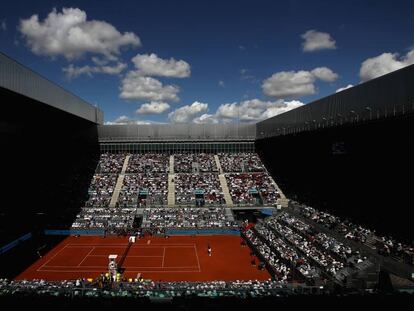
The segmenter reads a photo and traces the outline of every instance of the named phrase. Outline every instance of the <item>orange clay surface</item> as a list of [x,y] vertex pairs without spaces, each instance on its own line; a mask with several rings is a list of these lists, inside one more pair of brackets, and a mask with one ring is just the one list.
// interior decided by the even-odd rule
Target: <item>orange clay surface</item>
[[[17,277],[16,279],[31,279],[64,280],[80,278],[94,278],[108,271],[108,255],[117,254],[119,260],[126,254],[122,267],[126,278],[135,278],[140,273],[143,278],[158,281],[201,281],[224,280],[247,280],[252,279],[265,280],[270,278],[268,272],[251,265],[250,249],[246,246],[241,246],[242,237],[227,235],[215,235],[213,236],[174,236],[167,238],[151,236],[137,239],[127,253],[128,239],[127,237],[109,237],[85,236],[77,237],[71,236],[67,238]],[[212,256],[208,256],[207,247],[210,245],[212,250]],[[257,257],[255,263],[259,263]]]

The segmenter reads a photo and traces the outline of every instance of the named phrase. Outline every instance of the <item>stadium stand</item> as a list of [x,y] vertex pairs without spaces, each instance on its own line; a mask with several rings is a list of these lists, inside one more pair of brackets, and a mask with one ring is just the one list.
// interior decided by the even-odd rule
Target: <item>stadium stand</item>
[[200,206],[211,205],[211,206],[224,204],[224,198],[217,173],[202,173],[200,174],[175,174],[175,195],[176,205],[193,205]]
[[[403,184],[395,172],[411,177],[412,143],[404,134],[412,132],[413,72],[412,67],[346,91],[302,108],[255,124],[213,124],[123,125],[105,126],[101,111],[27,70],[27,77],[15,76],[0,79],[0,91],[5,101],[19,105],[7,105],[7,111],[1,115],[1,137],[7,152],[2,152],[2,172],[8,182],[4,187],[0,233],[2,264],[1,276],[14,277],[31,268],[42,277],[37,280],[0,279],[0,295],[29,296],[34,293],[47,296],[84,297],[188,297],[196,295],[208,297],[230,296],[241,297],[279,296],[283,293],[294,294],[302,290],[311,293],[360,294],[381,290],[381,273],[392,273],[408,282],[413,276],[414,249],[409,217],[410,183]],[[165,250],[172,245],[153,243],[172,239],[185,231],[192,244],[189,258],[180,258],[181,250],[169,254],[178,261],[194,259],[197,268],[196,277],[207,280],[209,271],[201,271],[209,260],[213,271],[215,265],[222,264],[217,270],[220,274],[229,267],[248,263],[240,270],[262,271],[262,280],[249,279],[226,281],[217,276],[214,281],[183,282],[144,280],[140,277],[129,280],[122,279],[122,266],[114,283],[104,275],[96,278],[95,274],[107,269],[107,256],[118,248],[122,264],[130,260],[129,267],[144,268],[133,264],[144,247],[162,254],[141,256],[158,258],[156,269],[164,269]],[[214,234],[223,243],[221,250],[229,260],[215,261],[206,254]],[[229,236],[235,232],[237,250],[241,258],[235,261],[223,242],[222,232]],[[316,208],[294,202],[281,208],[281,192],[273,177],[290,198],[316,203]],[[5,65],[13,67],[4,55],[0,54],[0,75],[25,72],[21,66],[14,70],[3,70]],[[57,281],[56,267],[63,276],[71,270],[83,277]],[[127,238],[144,238],[129,258],[132,243]],[[236,210],[256,223],[248,223],[233,218]],[[98,244],[113,238],[117,244],[104,247]],[[101,264],[91,271],[85,260]],[[29,150],[26,141],[36,142],[35,152]],[[43,115],[49,122],[41,123],[32,116]],[[77,243],[89,233],[95,233],[82,245]],[[77,246],[81,260],[73,264]],[[14,82],[14,88],[4,87],[3,82]],[[150,259],[143,259],[146,266],[153,267]],[[63,244],[72,239],[77,240],[72,244]],[[22,181],[30,187],[21,188]],[[197,236],[199,231],[209,235]],[[39,88],[27,90],[34,85]]]
[[219,153],[218,156],[220,160],[221,165],[223,168],[224,172],[234,172],[232,173],[241,172],[261,172],[265,171],[265,168],[259,157],[256,153],[246,153],[239,152],[230,154],[226,153]]
[[144,215],[142,225],[143,228],[186,228],[184,229],[193,228],[227,228],[238,227],[237,223],[233,222],[233,220],[228,217],[224,209],[218,208],[167,208],[169,209],[161,208],[151,208],[149,209],[144,209]]
[[342,219],[327,212],[319,211],[314,208],[304,205],[298,205],[299,213],[313,222],[320,224],[329,229],[339,233],[347,239],[364,244],[376,250],[380,254],[414,266],[414,245],[402,242],[390,236],[383,236],[379,235],[373,230],[368,229],[360,225],[355,224],[348,220]]
[[227,173],[225,176],[227,180],[228,186],[233,203],[237,205],[244,205],[261,206],[266,205],[270,206],[276,204],[277,200],[280,196],[267,173]]
[[[150,153],[128,154],[129,161],[122,182],[120,193],[115,207],[110,209],[109,205],[114,189],[126,157],[124,154],[115,154],[103,153],[101,156],[89,188],[89,198],[86,202],[84,207],[74,223],[72,228],[106,228],[106,222],[110,229],[120,228],[123,221],[128,224],[126,228],[131,228],[131,215],[121,211],[125,209],[155,207],[166,207],[168,194],[168,174],[171,156],[163,153]],[[173,154],[174,171],[173,180],[176,206],[201,207],[226,207],[214,154],[201,153],[197,154],[187,153],[185,154]],[[229,173],[225,175],[228,182],[226,185],[234,202],[239,205],[252,206],[275,205],[279,195],[258,156],[253,153],[219,153],[220,166],[227,168],[224,170],[246,171],[250,173]],[[160,209],[154,209],[160,213]],[[94,218],[93,212],[97,212]]]
[[117,204],[118,207],[137,207],[141,208],[148,206],[163,206],[167,204],[167,197],[168,191],[167,186],[168,182],[167,180],[168,174],[155,172],[153,173],[125,174],[121,192]]
[[142,154],[132,154],[129,161],[126,173],[151,173],[149,174],[164,173],[162,174],[168,173],[169,169],[169,155],[161,153],[146,153]]

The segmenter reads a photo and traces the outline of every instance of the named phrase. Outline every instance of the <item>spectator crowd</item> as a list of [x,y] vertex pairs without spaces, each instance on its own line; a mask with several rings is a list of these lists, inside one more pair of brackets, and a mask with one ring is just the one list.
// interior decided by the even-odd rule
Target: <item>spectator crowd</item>
[[121,208],[132,207],[144,208],[148,206],[163,206],[167,205],[168,185],[168,175],[165,173],[139,173],[137,174],[128,174],[124,175],[123,185],[118,199],[117,206]]
[[414,244],[406,243],[401,242],[390,236],[382,236],[378,234],[373,230],[368,229],[360,225],[352,223],[352,222],[326,212],[320,211],[314,208],[304,205],[296,205],[301,215],[327,228],[327,229],[335,231],[341,234],[346,238],[356,242],[368,245],[371,247],[375,247],[380,255],[389,256],[399,261],[401,261],[407,264],[414,265]]
[[190,173],[211,172],[219,172],[213,154],[201,153],[197,154],[189,153],[184,154],[174,154],[174,173]]
[[[225,207],[224,191],[220,181],[218,167],[221,166],[223,171],[230,172],[224,175],[234,204],[249,206],[274,205],[279,196],[271,179],[257,154],[253,153],[221,153],[216,157],[210,153],[180,153],[172,155],[174,162],[174,175],[170,175],[170,155],[165,153],[151,153],[129,154],[125,172],[122,171],[127,155],[102,153],[88,191],[88,198],[72,227],[77,229],[106,228],[110,229],[121,228],[125,223],[125,228],[129,228],[135,221],[131,209],[156,207],[168,207],[168,200],[169,182],[174,185],[175,205],[183,207]],[[191,208],[188,211],[187,221],[204,220],[205,209],[197,213]],[[109,205],[118,183],[122,179],[122,185],[114,207]],[[212,222],[220,218],[222,213],[215,215],[210,211]],[[198,224],[202,227],[206,225],[203,223]],[[217,160],[221,162],[219,166]]]
[[238,226],[226,213],[224,209],[220,208],[149,208],[144,209],[143,216],[142,228],[180,228],[187,229],[210,228],[237,228]]
[[122,209],[108,208],[102,207],[104,208],[85,208],[77,215],[75,220],[72,225],[72,229],[105,229],[108,233],[112,233],[117,234],[125,230],[132,230],[136,215],[136,209],[126,208]]
[[255,153],[244,153],[241,152],[237,153],[219,153],[218,155],[220,162],[222,168],[224,172],[229,172],[233,173],[240,172],[244,173],[251,172],[265,172],[266,170],[258,155]]
[[117,180],[117,175],[113,174],[95,174],[92,179],[88,192],[89,197],[85,205],[87,207],[101,207],[108,206],[110,202]]
[[132,154],[129,159],[127,168],[126,173],[143,173],[156,174],[160,173],[164,174],[169,172],[169,155],[162,153],[144,153],[142,154]]
[[32,295],[77,297],[75,296],[108,298],[119,297],[192,297],[196,296],[205,297],[235,297],[242,298],[253,297],[276,296],[295,294],[300,287],[290,287],[283,282],[272,280],[246,280],[193,282],[184,281],[168,282],[161,281],[157,282],[140,278],[132,279],[123,279],[119,282],[114,283],[110,283],[105,276],[101,276],[95,279],[82,279],[57,281],[35,280],[16,280],[0,279],[0,297],[9,295],[20,296],[27,296]]
[[299,219],[285,212],[278,214],[259,221],[255,226],[249,227],[245,234],[247,238],[256,250],[273,269],[277,274],[279,267],[273,263],[279,264],[281,262],[291,269],[292,273],[295,273],[296,279],[303,280],[309,285],[321,284],[327,278],[339,282],[345,282],[348,277],[356,273],[357,271],[365,269],[372,264],[365,256],[361,255],[359,251],[353,249],[349,246],[342,243],[333,237],[318,231]]
[[126,155],[125,154],[121,154],[103,153],[100,157],[99,164],[98,162],[96,173],[105,174],[111,173],[116,174],[120,173],[122,169],[125,159]]
[[225,203],[224,198],[219,179],[218,174],[214,173],[203,173],[199,174],[175,174],[175,201],[177,205],[194,205],[194,201],[196,206],[213,205],[221,205]]
[[270,177],[265,171],[261,173],[226,173],[225,175],[232,200],[234,204],[239,205],[275,205],[279,196],[279,195]]

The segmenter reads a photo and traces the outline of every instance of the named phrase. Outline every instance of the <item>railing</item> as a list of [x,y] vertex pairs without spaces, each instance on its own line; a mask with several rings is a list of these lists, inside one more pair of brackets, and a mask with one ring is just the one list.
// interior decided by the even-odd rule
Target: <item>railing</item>
[[410,104],[402,105],[396,105],[391,108],[377,109],[373,109],[367,107],[362,111],[355,112],[354,110],[350,110],[347,114],[338,114],[334,116],[328,116],[324,117],[320,120],[311,120],[292,125],[279,125],[275,122],[274,127],[269,131],[258,131],[257,134],[256,139],[261,139],[278,136],[292,134],[296,134],[302,132],[318,130],[322,129],[355,124],[360,124],[378,121],[413,114],[414,110],[414,103]]
[[105,235],[105,230],[103,229],[71,229],[61,230],[47,229],[43,231],[45,235],[94,235],[101,236]]
[[17,246],[23,242],[31,238],[32,237],[32,233],[28,232],[30,233],[28,233],[13,241],[0,248],[0,254],[2,254]]
[[116,142],[156,142],[154,141],[161,142],[186,142],[190,141],[205,142],[233,141],[237,142],[246,141],[254,141],[256,137],[254,136],[248,136],[242,137],[238,136],[224,137],[201,137],[203,136],[195,137],[190,137],[192,136],[179,138],[169,137],[145,137],[134,136],[130,137],[99,137],[99,143]]
[[238,287],[233,287],[230,283],[220,284],[216,287],[206,282],[206,288],[202,288],[203,283],[183,282],[183,286],[178,283],[169,284],[162,283],[154,283],[150,285],[142,285],[138,282],[134,283],[123,282],[110,284],[100,287],[97,282],[79,286],[75,286],[73,281],[71,285],[57,282],[53,283],[49,282],[43,285],[30,286],[16,282],[11,284],[0,284],[0,297],[9,295],[18,296],[56,296],[72,298],[73,297],[97,297],[102,298],[125,297],[135,298],[176,297],[192,297],[196,296],[203,297],[234,297],[243,298],[263,296],[279,296],[310,294],[325,294],[324,287],[314,286],[308,286],[300,284],[285,284],[277,282],[266,282],[262,288],[245,285]]
[[165,232],[168,235],[233,235],[240,236],[240,232],[239,229],[219,228],[213,228],[211,229],[166,229]]

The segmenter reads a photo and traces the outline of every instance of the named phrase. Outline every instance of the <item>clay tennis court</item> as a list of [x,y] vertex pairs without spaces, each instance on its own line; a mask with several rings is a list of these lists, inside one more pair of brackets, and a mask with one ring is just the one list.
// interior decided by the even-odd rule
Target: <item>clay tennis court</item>
[[[268,272],[251,265],[250,248],[241,246],[241,238],[237,236],[225,235],[221,236],[175,236],[167,238],[157,237],[146,237],[138,240],[128,248],[128,238],[124,237],[68,237],[45,256],[40,259],[15,279],[32,279],[63,280],[81,278],[94,278],[108,271],[108,255],[113,254],[118,255],[118,261],[124,270],[124,275],[128,278],[135,278],[139,273],[146,279],[172,281],[248,280],[253,279],[264,280],[270,278]],[[208,256],[207,249],[208,244],[212,249],[212,256]]]

